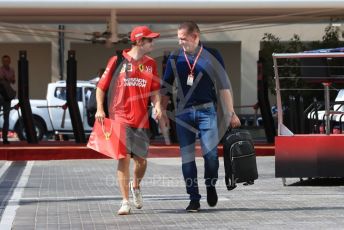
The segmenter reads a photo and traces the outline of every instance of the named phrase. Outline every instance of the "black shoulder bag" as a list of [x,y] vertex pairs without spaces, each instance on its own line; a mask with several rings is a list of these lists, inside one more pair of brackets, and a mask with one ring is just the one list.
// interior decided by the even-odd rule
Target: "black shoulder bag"
[[[117,52],[117,57],[116,66],[113,72],[111,81],[110,86],[105,94],[104,104],[103,102],[103,104],[106,115],[108,118],[108,95],[109,89],[113,86],[113,82],[115,82],[121,69],[123,62],[124,58],[122,54],[122,52]],[[95,118],[94,117],[97,110],[96,92],[96,88],[95,87],[92,91],[89,99],[87,105],[86,104],[88,122],[90,126],[93,126]]]

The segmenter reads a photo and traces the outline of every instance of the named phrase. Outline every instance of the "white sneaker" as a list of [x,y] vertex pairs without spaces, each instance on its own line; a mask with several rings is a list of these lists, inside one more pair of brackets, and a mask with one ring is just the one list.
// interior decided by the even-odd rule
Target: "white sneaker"
[[119,209],[117,214],[120,215],[126,215],[130,214],[131,209],[129,201],[124,200],[123,202],[122,200],[121,208]]
[[133,185],[133,181],[132,180],[129,184],[131,193],[132,193],[133,198],[133,202],[135,206],[137,209],[141,209],[143,206],[142,201],[143,203],[142,195],[140,189],[134,189]]

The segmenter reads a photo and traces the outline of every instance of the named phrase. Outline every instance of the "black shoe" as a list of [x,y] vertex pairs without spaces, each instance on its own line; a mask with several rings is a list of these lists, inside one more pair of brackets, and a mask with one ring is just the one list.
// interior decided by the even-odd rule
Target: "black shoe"
[[214,207],[217,204],[218,198],[217,194],[216,189],[214,186],[211,186],[207,187],[207,202],[210,207]]
[[187,212],[198,212],[200,208],[200,203],[199,201],[191,200],[187,208],[186,209]]
[[7,140],[3,140],[3,144],[7,144],[6,145],[11,143]]

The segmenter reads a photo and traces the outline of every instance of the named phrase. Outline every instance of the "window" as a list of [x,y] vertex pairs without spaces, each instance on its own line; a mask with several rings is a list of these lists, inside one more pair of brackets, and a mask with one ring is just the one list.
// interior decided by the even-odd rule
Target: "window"
[[[66,87],[56,87],[54,95],[55,97],[61,100],[67,100],[66,97],[67,92],[66,91]],[[76,91],[77,96],[77,100],[78,102],[82,102],[82,89],[81,87],[77,87],[77,93]]]
[[92,92],[94,89],[95,88],[90,87],[86,87],[85,86],[84,91],[85,98],[86,106],[91,96]]
[[56,87],[54,95],[55,97],[62,100],[66,100],[66,88],[64,87]]

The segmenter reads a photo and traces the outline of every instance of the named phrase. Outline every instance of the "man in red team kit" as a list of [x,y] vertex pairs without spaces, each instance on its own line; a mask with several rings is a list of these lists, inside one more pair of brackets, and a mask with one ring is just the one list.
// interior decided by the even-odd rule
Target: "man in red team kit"
[[[118,164],[117,173],[119,185],[123,200],[120,208],[118,212],[119,215],[126,215],[130,213],[131,209],[129,201],[129,188],[132,194],[135,207],[139,209],[142,208],[142,197],[140,189],[140,183],[145,173],[147,165],[146,157],[148,153],[149,141],[148,132],[149,128],[148,105],[150,99],[154,106],[154,111],[158,119],[161,117],[160,100],[159,94],[160,82],[157,72],[156,60],[146,55],[153,50],[153,39],[159,37],[160,33],[155,33],[145,26],[134,27],[131,33],[130,39],[132,43],[131,49],[123,50],[123,60],[119,69],[120,70],[115,83],[111,85],[114,92],[111,94],[109,106],[109,117],[119,123],[125,126],[125,137],[119,138],[125,140],[125,150],[124,158],[119,159]],[[105,94],[110,85],[114,70],[116,69],[117,56],[113,56],[108,63],[106,69],[97,86],[96,96],[97,102],[97,110],[95,117],[98,122],[103,122],[105,115],[103,107]],[[134,163],[133,181],[130,181],[129,165],[131,157],[133,157]]]

